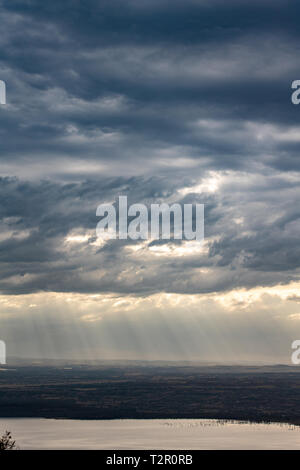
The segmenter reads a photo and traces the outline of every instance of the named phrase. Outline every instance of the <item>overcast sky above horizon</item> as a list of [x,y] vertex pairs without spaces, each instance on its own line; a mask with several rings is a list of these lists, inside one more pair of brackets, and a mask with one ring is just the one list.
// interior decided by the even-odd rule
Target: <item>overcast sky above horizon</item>
[[[28,357],[159,359],[290,362],[292,340],[300,338],[300,244],[300,194],[299,181],[300,107],[291,104],[291,82],[300,78],[299,2],[287,0],[184,0],[84,0],[40,2],[33,0],[1,0],[0,77],[7,85],[7,106],[0,106],[0,226],[0,339],[6,340],[9,355]],[[130,203],[176,202],[205,204],[205,244],[189,242],[112,240],[101,244],[95,235],[97,204],[118,200],[118,195],[128,195]]]

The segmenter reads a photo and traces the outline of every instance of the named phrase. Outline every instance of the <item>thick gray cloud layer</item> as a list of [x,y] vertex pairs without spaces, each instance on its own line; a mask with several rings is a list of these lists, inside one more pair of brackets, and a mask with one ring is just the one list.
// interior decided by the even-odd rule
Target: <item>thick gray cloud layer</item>
[[[190,192],[184,197],[171,179],[151,178],[90,180],[81,183],[41,182],[24,183],[12,178],[3,178],[0,182],[2,229],[2,239],[0,243],[1,281],[1,291],[8,294],[37,292],[41,290],[63,292],[81,292],[86,293],[115,292],[119,294],[144,295],[160,292],[195,294],[226,290],[239,287],[252,287],[290,281],[299,277],[299,207],[289,203],[298,193],[298,182],[284,176],[243,174],[225,175],[219,190],[211,194]],[[97,243],[95,228],[98,221],[95,210],[99,202],[116,201],[119,194],[127,194],[130,202],[138,201],[148,205],[152,202],[174,200],[181,203],[202,202],[206,206],[205,223],[206,245],[203,250],[196,250],[181,256],[176,255],[176,244],[171,241],[146,241],[139,251],[130,249],[140,242],[112,240],[101,246]],[[175,248],[165,256],[158,249]]]
[[[8,0],[1,3],[0,74],[7,84],[8,105],[0,109],[1,169],[0,192],[1,196],[0,291],[6,295],[45,291],[80,292],[115,292],[119,294],[145,295],[161,292],[194,294],[289,282],[299,278],[299,175],[300,109],[291,104],[291,82],[299,77],[300,65],[298,19],[300,6],[296,1],[144,1],[60,1],[45,2]],[[140,252],[129,250],[133,242],[112,241],[100,247],[95,244],[96,208],[98,204],[116,199],[119,194],[128,194],[131,202],[179,201],[205,203],[207,251],[182,256],[157,256],[151,249],[156,244],[151,244]],[[69,243],[71,233],[89,234],[82,243]],[[215,191],[205,185],[207,179],[220,179]]]

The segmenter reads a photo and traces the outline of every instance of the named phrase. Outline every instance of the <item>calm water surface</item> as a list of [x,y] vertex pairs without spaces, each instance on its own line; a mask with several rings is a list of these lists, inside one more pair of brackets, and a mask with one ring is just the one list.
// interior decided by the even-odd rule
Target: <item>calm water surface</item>
[[234,421],[226,421],[195,419],[139,420],[97,420],[93,421],[83,420],[22,419],[16,419],[0,419],[0,432],[10,430],[21,449],[172,449],[300,449],[300,427],[283,424],[253,424]]

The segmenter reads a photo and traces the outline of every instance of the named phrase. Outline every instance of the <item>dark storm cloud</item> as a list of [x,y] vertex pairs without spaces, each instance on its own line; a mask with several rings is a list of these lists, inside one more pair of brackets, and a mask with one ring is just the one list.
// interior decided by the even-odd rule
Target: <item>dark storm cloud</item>
[[[146,295],[162,292],[189,294],[204,293],[227,290],[236,287],[253,287],[257,285],[270,285],[295,279],[299,274],[299,259],[298,232],[300,215],[298,207],[291,207],[286,199],[297,189],[296,182],[288,182],[283,178],[270,176],[258,182],[257,178],[247,181],[247,176],[242,174],[239,181],[227,174],[221,192],[208,195],[194,194],[192,187],[184,198],[180,193],[181,185],[179,181],[158,178],[144,179],[139,178],[102,180],[90,180],[85,182],[65,184],[52,182],[24,183],[16,179],[3,178],[0,183],[2,231],[0,246],[1,280],[1,292],[7,294],[46,291],[96,293],[100,292],[137,295]],[[97,204],[115,200],[119,194],[128,194],[129,203],[137,201],[147,204],[172,200],[182,203],[204,202],[206,207],[206,231],[207,250],[179,256],[174,252],[160,254],[155,248],[173,249],[174,245],[166,240],[158,242],[146,242],[139,253],[130,249],[140,242],[112,240],[103,245],[98,245],[94,230],[99,219],[95,215]],[[285,200],[281,200],[277,190],[273,188],[275,181],[285,195]],[[174,246],[180,249],[181,243],[177,242]],[[246,180],[247,192],[242,188]],[[84,238],[76,241],[76,235]]]
[[[12,294],[40,291],[113,292],[146,295],[160,291],[184,293],[214,292],[239,287],[274,284],[297,279],[300,255],[297,241],[299,225],[299,107],[291,105],[291,81],[300,78],[299,32],[298,21],[300,6],[296,1],[146,1],[57,1],[47,2],[9,0],[1,4],[0,74],[7,84],[8,105],[0,110],[1,174],[8,177],[0,180],[2,235],[0,244],[1,292]],[[159,257],[150,250],[134,255],[130,250],[131,243],[111,242],[102,247],[95,245],[96,208],[99,203],[116,199],[119,194],[128,194],[131,201],[148,203],[173,197],[176,201],[205,203],[208,253],[179,257]],[[216,191],[192,189],[216,172],[225,172],[224,181]],[[88,238],[82,245],[65,241],[71,233],[88,233]],[[201,274],[201,268],[207,269],[209,274]]]
[[[0,116],[3,150],[4,174],[23,174],[11,164],[11,158],[32,165],[37,161],[42,173],[50,171],[46,160],[54,159],[58,174],[72,174],[71,164],[77,160],[97,162],[99,170],[114,175],[119,167],[121,172],[127,160],[132,174],[138,173],[142,164],[149,173],[160,171],[160,163],[168,148],[168,160],[176,160],[180,154],[194,161],[199,168],[240,168],[259,163],[268,150],[274,154],[267,164],[282,168],[282,148],[275,143],[270,150],[264,142],[257,143],[255,132],[247,127],[248,121],[263,124],[268,122],[284,127],[298,120],[298,109],[290,104],[291,83],[297,76],[300,66],[297,18],[299,7],[296,2],[189,2],[129,2],[87,1],[57,2],[17,1],[3,2],[0,64],[3,77],[7,82],[9,106]],[[223,128],[208,128],[203,119],[218,122]],[[296,161],[287,159],[286,169],[299,168]],[[87,166],[85,173],[93,173],[94,169]]]

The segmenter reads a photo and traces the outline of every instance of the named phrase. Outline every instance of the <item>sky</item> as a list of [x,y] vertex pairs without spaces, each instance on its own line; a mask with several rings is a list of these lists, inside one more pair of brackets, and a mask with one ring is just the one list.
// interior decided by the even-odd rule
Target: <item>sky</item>
[[[42,2],[35,0],[0,0],[0,79],[6,82],[8,104],[0,106],[0,340],[5,340],[9,356],[44,358],[174,360],[190,360],[220,362],[290,362],[292,341],[300,337],[300,245],[300,194],[299,181],[300,107],[291,104],[292,82],[300,78],[299,2],[288,0],[126,0],[73,0]],[[205,205],[205,242],[169,240],[100,240],[96,237],[97,205],[116,201],[120,195],[127,195],[130,203],[188,203]]]

